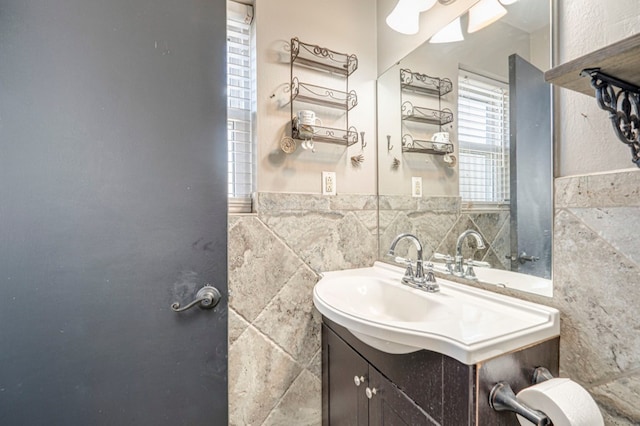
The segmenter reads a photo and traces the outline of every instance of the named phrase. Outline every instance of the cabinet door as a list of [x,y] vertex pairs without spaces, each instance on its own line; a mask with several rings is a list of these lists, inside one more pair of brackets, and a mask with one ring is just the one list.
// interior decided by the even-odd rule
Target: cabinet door
[[437,422],[418,406],[403,392],[374,368],[370,366],[369,369],[370,376],[368,393],[371,397],[369,406],[370,426],[428,426],[433,425],[438,426]]
[[[333,332],[323,325],[322,329],[323,347],[323,424],[333,426],[365,426],[369,425],[368,416],[368,400],[365,393],[365,389],[368,385],[367,379],[369,367],[367,361],[363,358]],[[355,377],[364,378],[364,382],[359,385],[354,382]]]

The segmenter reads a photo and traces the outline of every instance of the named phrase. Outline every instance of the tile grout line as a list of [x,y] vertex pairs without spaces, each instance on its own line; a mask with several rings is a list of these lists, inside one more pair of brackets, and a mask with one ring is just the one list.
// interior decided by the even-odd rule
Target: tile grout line
[[281,237],[263,221],[262,217],[259,215],[255,217],[260,223],[273,237],[284,245],[291,253],[295,257],[299,260],[301,264],[305,266],[310,272],[314,274],[317,279],[321,278],[320,274],[316,271],[302,259],[298,253]]
[[281,403],[290,390],[294,383],[298,380],[305,370],[304,367],[300,372],[292,381],[283,394],[274,405],[269,412],[263,421],[261,422],[261,426],[264,426],[266,422],[274,411]]
[[[571,213],[570,207],[566,209],[559,209],[564,211],[595,235],[597,238],[599,240],[609,247],[619,256],[623,258],[632,264],[635,268],[640,269],[640,265],[633,260],[628,257],[606,239],[601,236],[598,231],[595,230],[585,222],[579,217],[572,212]],[[601,207],[582,207],[588,209],[596,209]]]

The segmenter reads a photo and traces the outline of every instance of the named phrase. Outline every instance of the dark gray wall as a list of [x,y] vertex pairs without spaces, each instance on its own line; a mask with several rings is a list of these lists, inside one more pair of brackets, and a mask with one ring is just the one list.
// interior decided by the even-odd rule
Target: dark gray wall
[[[225,0],[0,0],[0,424],[84,424],[227,424],[226,185]],[[198,310],[178,315],[168,308],[173,301],[189,301],[204,283],[214,284],[223,292],[223,303],[214,311]]]
[[511,254],[517,256],[524,253],[540,258],[535,262],[526,262],[512,261],[512,270],[548,279],[551,279],[552,237],[552,228],[553,218],[552,205],[553,195],[551,110],[551,89],[549,84],[545,82],[543,73],[527,61],[515,54],[509,57],[510,107],[510,138],[511,242]]

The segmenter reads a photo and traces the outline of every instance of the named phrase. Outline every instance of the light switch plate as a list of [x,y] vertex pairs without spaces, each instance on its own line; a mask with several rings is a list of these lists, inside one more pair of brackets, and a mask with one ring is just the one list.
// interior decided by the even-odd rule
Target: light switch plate
[[411,192],[413,197],[422,197],[422,177],[412,177],[412,188]]
[[322,195],[336,195],[336,172],[322,172]]

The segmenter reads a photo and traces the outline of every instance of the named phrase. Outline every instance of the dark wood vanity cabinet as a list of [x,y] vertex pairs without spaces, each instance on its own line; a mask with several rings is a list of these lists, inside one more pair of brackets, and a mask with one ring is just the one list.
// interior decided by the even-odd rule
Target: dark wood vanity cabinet
[[509,382],[516,393],[523,388],[529,386],[530,374],[536,366],[545,366],[556,376],[558,372],[559,337],[513,353],[508,354],[474,365],[465,365],[445,355],[424,350],[408,354],[390,354],[379,351],[363,343],[347,330],[326,318],[322,319],[323,426],[380,426],[384,425],[493,426],[519,425],[514,413],[496,412],[488,406],[488,395],[492,386],[499,381]]
[[[364,390],[369,383],[369,363],[333,332],[323,325],[322,335],[323,343],[323,359],[327,360],[326,365],[323,361],[323,394],[326,386],[326,393],[331,396],[330,405],[331,409],[323,419],[323,424],[363,426],[368,425],[369,411],[369,404]],[[364,378],[359,385],[354,382],[355,377]]]
[[328,327],[323,326],[323,357],[327,360],[323,369],[326,398],[323,398],[324,406],[323,425],[333,425],[365,426],[370,425],[437,425],[413,400],[383,375],[364,358]]

